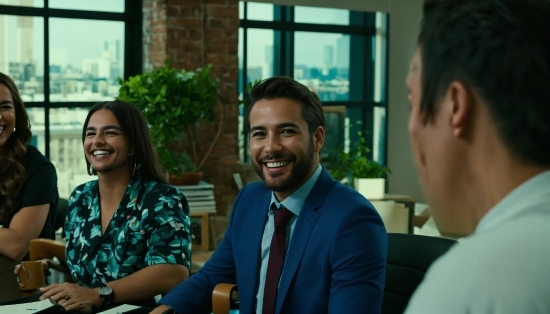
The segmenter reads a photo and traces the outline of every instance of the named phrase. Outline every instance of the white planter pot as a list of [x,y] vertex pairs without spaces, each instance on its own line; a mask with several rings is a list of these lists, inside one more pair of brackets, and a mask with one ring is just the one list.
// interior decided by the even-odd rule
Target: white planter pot
[[385,178],[378,178],[374,179],[368,178],[355,178],[354,183],[355,189],[366,198],[370,200],[383,199],[385,194]]

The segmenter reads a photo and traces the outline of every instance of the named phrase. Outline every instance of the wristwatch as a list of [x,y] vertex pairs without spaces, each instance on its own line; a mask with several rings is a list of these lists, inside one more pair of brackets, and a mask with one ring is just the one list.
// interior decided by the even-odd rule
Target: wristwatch
[[98,291],[99,295],[103,302],[102,306],[108,306],[112,304],[113,299],[114,295],[113,294],[113,290],[108,286],[107,285],[103,285],[98,288]]

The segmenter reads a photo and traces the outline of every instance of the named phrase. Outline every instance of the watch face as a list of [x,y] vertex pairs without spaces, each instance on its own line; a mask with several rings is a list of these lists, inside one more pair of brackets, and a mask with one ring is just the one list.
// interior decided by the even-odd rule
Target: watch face
[[99,287],[99,293],[100,295],[104,295],[104,296],[112,294],[112,289],[108,286],[101,286],[103,287]]

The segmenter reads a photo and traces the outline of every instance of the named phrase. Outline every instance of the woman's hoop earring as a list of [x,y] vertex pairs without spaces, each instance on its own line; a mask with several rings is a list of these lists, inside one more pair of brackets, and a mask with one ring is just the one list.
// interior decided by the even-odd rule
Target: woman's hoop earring
[[136,171],[137,163],[135,159],[135,156],[133,155],[129,155],[130,159],[130,161],[134,163],[133,170],[131,176],[135,176],[134,175]]
[[89,170],[90,175],[97,175],[97,173],[93,167],[92,163],[91,165],[90,163]]

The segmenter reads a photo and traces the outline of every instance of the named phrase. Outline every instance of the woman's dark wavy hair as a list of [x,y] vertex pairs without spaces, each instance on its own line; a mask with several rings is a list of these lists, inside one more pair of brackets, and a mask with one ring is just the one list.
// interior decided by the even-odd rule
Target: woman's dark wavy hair
[[246,131],[250,133],[250,112],[257,101],[264,99],[270,100],[283,98],[293,100],[299,102],[302,108],[302,117],[307,121],[310,137],[319,126],[325,128],[325,119],[322,104],[318,96],[306,86],[288,77],[280,76],[270,78],[266,79],[253,87],[248,96],[249,100],[249,104],[246,109],[245,120]]
[[30,124],[26,110],[17,88],[13,80],[5,74],[0,73],[0,83],[7,87],[12,96],[15,112],[15,125],[16,131],[12,133],[4,145],[2,160],[0,164],[0,218],[4,221],[9,221],[20,208],[21,204],[16,204],[15,197],[25,183],[27,175],[25,167],[25,163],[27,159],[27,144],[30,142],[31,136]]
[[421,109],[424,115],[425,122],[433,116],[437,110],[439,101],[452,81],[459,81],[482,98],[490,113],[500,135],[510,151],[520,160],[526,163],[546,166],[550,164],[550,48],[550,2],[546,0],[436,0],[426,3],[424,10],[424,18],[418,41],[422,62],[422,90]]
[[[142,165],[139,171],[144,178],[150,179],[166,183],[167,181],[166,174],[162,168],[155,150],[153,149],[152,138],[146,120],[142,114],[135,106],[120,100],[100,102],[93,105],[88,114],[85,121],[82,132],[82,142],[84,142],[86,135],[86,129],[92,114],[99,110],[105,109],[111,111],[114,115],[128,139],[130,146],[134,153],[133,162]],[[88,173],[91,174],[89,171],[90,163],[86,158],[87,169]]]

